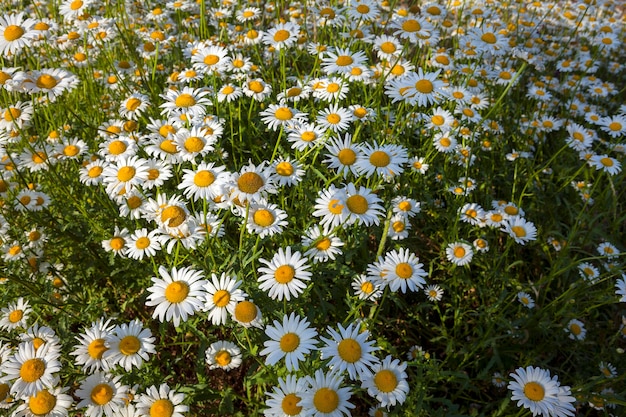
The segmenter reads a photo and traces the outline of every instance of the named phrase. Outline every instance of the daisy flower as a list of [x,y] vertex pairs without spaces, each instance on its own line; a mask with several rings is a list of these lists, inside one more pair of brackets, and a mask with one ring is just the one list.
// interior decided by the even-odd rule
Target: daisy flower
[[226,341],[218,341],[211,344],[205,353],[205,360],[211,370],[214,369],[220,368],[226,371],[229,371],[240,366],[242,362],[242,357],[240,348],[232,342]]
[[607,378],[615,378],[617,375],[617,371],[615,366],[610,363],[602,361],[599,365],[599,369],[603,376]]
[[329,139],[325,146],[328,152],[326,158],[323,162],[328,165],[329,168],[336,170],[337,175],[342,175],[345,179],[349,172],[358,177],[359,173],[356,164],[357,161],[362,154],[362,147],[358,144],[354,144],[352,141],[352,135],[346,133],[343,139],[340,137]]
[[11,14],[0,16],[0,54],[4,57],[9,58],[19,53],[24,48],[29,47],[37,36],[37,32],[32,28],[35,24],[35,20],[28,18],[24,19],[25,13],[21,12],[16,14]]
[[15,409],[13,416],[16,417],[66,417],[73,403],[73,397],[67,393],[70,387],[62,387],[58,386],[54,388],[46,389],[40,391]]
[[215,273],[211,273],[211,280],[205,283],[206,298],[205,305],[205,309],[208,313],[208,319],[215,325],[225,324],[227,319],[227,314],[233,314],[236,304],[241,301],[245,300],[247,294],[238,288],[242,285],[242,281],[237,280],[235,276],[230,276],[224,273],[218,277]]
[[389,354],[379,363],[372,365],[372,375],[362,381],[362,388],[367,390],[368,394],[379,402],[381,407],[386,407],[393,406],[404,403],[404,402],[409,391],[409,387],[405,370],[407,366],[406,362],[401,362],[397,359],[393,359]]
[[2,363],[3,376],[0,379],[0,383],[4,383],[11,384],[10,393],[17,398],[25,398],[36,395],[37,392],[47,388],[52,388],[56,385],[58,376],[56,375],[61,369],[61,363],[58,359],[60,355],[58,348],[48,345],[41,346],[39,349],[35,349],[34,344],[25,343],[19,345],[15,353]]
[[594,154],[588,162],[589,165],[597,170],[601,170],[608,173],[610,175],[615,175],[621,172],[621,163],[616,159],[609,156],[605,154],[596,155]]
[[160,234],[159,230],[154,230],[150,231],[146,228],[142,228],[132,233],[128,239],[125,247],[126,251],[125,255],[132,259],[141,260],[145,257],[153,257],[162,247]]
[[266,395],[269,397],[266,402],[267,409],[263,411],[265,417],[304,417],[303,407],[299,404],[307,387],[307,380],[303,378],[298,379],[294,374],[288,374],[285,379],[278,377],[278,385],[274,387],[272,392],[266,392]]
[[31,94],[41,94],[47,98],[50,102],[53,102],[66,91],[73,90],[79,83],[79,78],[70,72],[59,68],[52,68],[50,69],[44,69],[37,71],[32,71],[23,75],[24,79],[20,80],[23,90]]
[[307,114],[285,105],[270,104],[267,109],[259,113],[261,119],[271,130],[275,131],[282,127],[287,127],[293,125],[294,123],[305,122],[307,118]]
[[168,89],[165,94],[159,95],[166,101],[159,106],[162,108],[161,114],[170,117],[174,117],[184,115],[189,119],[203,116],[206,112],[206,106],[212,103],[207,96],[210,92],[205,89],[197,89],[186,86],[180,91]]
[[458,266],[468,265],[471,261],[473,256],[473,251],[472,246],[463,242],[455,242],[447,245],[445,252],[448,260]]
[[265,32],[262,39],[263,43],[268,46],[272,47],[276,50],[280,50],[284,48],[289,48],[297,42],[300,30],[300,26],[292,22],[286,22],[284,23],[279,23]]
[[81,383],[80,387],[76,390],[75,394],[80,400],[76,407],[78,409],[86,407],[85,416],[90,417],[101,417],[102,415],[111,416],[115,414],[119,409],[124,407],[128,399],[128,386],[121,384],[120,380],[122,376],[113,376],[102,371],[95,371],[92,375],[88,376],[86,380]]
[[185,395],[181,393],[177,393],[166,384],[161,384],[159,387],[153,385],[147,388],[145,393],[139,395],[136,401],[138,414],[143,416],[176,417],[184,417],[185,413],[189,411],[189,407],[181,403],[185,400]]
[[603,243],[599,244],[596,250],[599,254],[601,256],[605,256],[610,260],[614,259],[618,257],[620,253],[616,246],[615,246],[609,242],[601,242]]
[[234,84],[229,83],[224,85],[217,91],[217,98],[218,102],[225,102],[229,103],[234,102],[238,99],[243,95],[243,90],[239,87]]
[[21,297],[15,302],[10,304],[6,307],[2,308],[0,319],[0,328],[4,330],[13,330],[19,328],[25,328],[30,314],[32,311],[28,301]]
[[411,166],[412,170],[419,172],[421,174],[425,174],[429,168],[429,164],[425,162],[425,158],[416,156],[412,158],[409,162]]
[[119,365],[129,373],[133,367],[140,368],[145,360],[146,362],[149,358],[149,354],[156,353],[155,346],[153,343],[155,340],[149,328],[144,328],[142,324],[139,320],[135,319],[127,324],[117,325],[111,334],[105,336],[105,346],[107,349],[102,356],[103,360],[108,361],[112,366]]
[[361,380],[370,376],[372,372],[371,367],[380,361],[371,353],[379,349],[374,345],[376,341],[368,341],[369,335],[369,331],[366,330],[361,333],[359,324],[352,323],[345,328],[338,324],[339,332],[330,327],[326,328],[330,338],[320,337],[325,344],[320,350],[323,359],[329,359],[328,366],[333,372],[340,373],[347,371],[350,378],[354,380],[358,378]]
[[336,256],[342,253],[340,247],[344,245],[340,238],[331,233],[326,233],[318,227],[315,226],[308,229],[302,239],[302,243],[303,247],[308,248],[304,254],[312,260],[314,264],[320,262],[327,262],[329,259],[334,260]]
[[330,105],[326,108],[319,111],[317,116],[316,123],[323,128],[336,133],[340,133],[345,131],[349,128],[350,124],[354,119],[354,115],[347,108],[339,107],[339,105],[335,103]]
[[123,101],[120,105],[118,112],[121,117],[132,120],[137,120],[142,114],[150,105],[149,97],[143,94],[138,93],[134,93]]
[[80,344],[74,346],[74,350],[70,354],[77,357],[75,359],[75,364],[81,366],[86,373],[90,373],[96,370],[101,370],[108,371],[109,367],[109,363],[103,359],[103,355],[108,349],[105,345],[105,340],[113,331],[115,327],[111,322],[111,319],[100,318],[98,321],[92,323],[90,328],[85,328],[83,333],[76,337]]
[[261,310],[259,308],[253,301],[249,300],[243,300],[236,303],[233,309],[232,316],[233,320],[247,328],[252,327],[263,328],[263,322]]
[[425,278],[428,274],[423,268],[423,264],[419,262],[419,258],[408,250],[401,247],[399,251],[393,250],[389,252],[385,255],[382,270],[384,277],[384,281],[389,287],[391,291],[395,292],[399,290],[403,293],[410,291],[417,291],[423,288],[426,283]]
[[130,234],[127,228],[120,229],[116,225],[113,235],[110,239],[103,240],[101,244],[103,248],[106,252],[112,252],[114,256],[120,255],[121,257],[125,256],[127,250],[126,247],[130,240]]
[[224,129],[218,123],[219,132],[215,133],[213,129],[207,130],[204,125],[194,125],[189,129],[181,128],[173,135],[172,139],[179,151],[178,154],[183,161],[189,161],[194,162],[198,156],[202,157],[215,150],[214,145]]
[[361,65],[367,64],[367,57],[363,51],[352,52],[347,48],[338,48],[334,51],[328,51],[322,59],[321,67],[323,72],[330,75],[334,74],[341,75],[346,75],[351,73],[352,69]]
[[287,219],[288,215],[284,210],[279,209],[277,205],[269,203],[264,199],[260,199],[249,205],[249,209],[248,216],[246,220],[246,228],[250,234],[257,234],[262,238],[282,233],[284,227],[288,225]]
[[299,162],[295,160],[291,160],[290,158],[277,158],[272,165],[274,170],[273,177],[274,182],[279,186],[292,186],[298,184],[302,179],[305,173],[305,172],[301,167]]
[[371,300],[373,301],[377,299],[381,296],[383,292],[380,285],[377,280],[372,280],[369,276],[364,274],[360,274],[355,277],[352,282],[351,285],[357,297],[362,300]]
[[626,302],[626,275],[622,273],[622,277],[616,281],[615,286],[615,294],[620,297],[618,302]]
[[230,191],[229,197],[231,201],[236,199],[242,203],[249,201],[255,201],[260,199],[266,197],[268,193],[276,193],[277,191],[274,185],[271,173],[271,167],[266,166],[266,162],[264,161],[257,166],[249,162],[248,166],[244,166],[239,173],[233,174],[227,184]]
[[524,306],[529,309],[531,309],[535,307],[535,303],[532,297],[528,293],[524,292],[518,292],[517,297],[518,301]]
[[439,285],[433,284],[434,285],[429,285],[424,288],[424,294],[427,296],[428,300],[432,302],[439,301],[443,298],[444,291]]
[[586,336],[586,330],[584,326],[584,323],[579,320],[575,319],[571,319],[564,330],[569,333],[569,338],[573,340],[584,340]]
[[533,223],[525,220],[522,216],[514,216],[505,220],[501,230],[506,233],[514,239],[516,243],[524,245],[529,241],[536,240],[537,230]]
[[402,240],[407,238],[409,234],[408,232],[412,227],[408,217],[406,215],[398,214],[394,214],[390,220],[390,226],[388,232],[388,236],[393,240]]
[[297,298],[303,291],[307,285],[304,281],[309,281],[312,275],[308,270],[310,266],[307,262],[307,258],[303,257],[299,251],[292,252],[291,247],[287,247],[284,251],[281,247],[269,262],[261,257],[258,261],[266,266],[258,269],[259,276],[258,280],[260,289],[268,292],[270,298],[281,301],[284,297],[288,302],[292,297]]
[[481,224],[485,215],[485,213],[482,207],[476,203],[467,203],[459,209],[460,219],[462,221],[477,226]]
[[385,86],[385,93],[392,98],[392,102],[404,101],[411,105],[415,105],[424,107],[436,104],[441,100],[444,95],[444,85],[443,81],[437,79],[441,70],[430,73],[424,73],[422,68],[418,68],[418,73],[413,72],[403,77],[391,79]]
[[335,188],[335,186],[331,184],[329,188],[318,191],[319,196],[315,201],[314,210],[312,214],[315,217],[322,217],[319,223],[324,229],[325,231],[329,231],[340,225],[344,222],[348,215],[347,209],[345,205],[345,190]]
[[347,212],[346,224],[352,224],[358,222],[359,225],[363,224],[370,227],[373,224],[378,225],[384,213],[384,209],[381,204],[382,200],[368,188],[360,186],[358,191],[353,183],[349,183],[345,189],[345,205]]
[[[536,367],[529,366],[525,368],[519,368],[514,372],[509,375],[514,379],[508,383],[507,387],[511,392],[511,399],[517,402],[517,407],[522,406],[532,412],[534,416],[540,414],[545,417],[562,416],[573,416],[573,407],[570,403],[576,400],[572,397],[567,395],[561,395],[560,385],[557,380],[550,377],[549,371]],[[557,408],[562,409],[562,413],[556,414]],[[568,406],[572,406],[568,413]]]
[[13,130],[19,130],[29,126],[34,110],[34,108],[31,103],[19,101],[0,111],[0,129],[9,132]]
[[368,178],[375,173],[387,179],[389,179],[400,174],[404,171],[403,165],[408,162],[407,150],[403,146],[391,144],[381,145],[376,144],[372,145],[366,144],[361,147],[361,152],[355,164],[355,168],[359,174]]
[[54,330],[46,326],[39,326],[36,322],[34,325],[28,328],[25,332],[20,334],[19,337],[22,342],[20,343],[32,343],[36,350],[43,346],[48,346],[51,352],[56,349],[60,349],[60,338],[55,334]]
[[614,115],[616,116],[603,117],[597,124],[603,131],[608,133],[611,137],[616,138],[622,136],[626,134],[626,115]]
[[216,74],[218,75],[224,73],[228,67],[232,59],[228,56],[228,49],[222,46],[216,45],[210,45],[197,50],[195,52],[191,58],[193,68],[202,74]]
[[252,98],[256,101],[263,102],[272,92],[272,88],[271,84],[267,83],[263,80],[259,78],[249,80],[243,84],[242,88],[245,95]]
[[103,182],[106,186],[107,193],[111,196],[115,196],[121,193],[130,192],[133,188],[138,187],[148,178],[148,167],[145,159],[133,155],[128,157],[122,157],[104,168],[102,174]]
[[337,372],[331,371],[325,374],[323,369],[317,369],[313,377],[307,376],[308,387],[302,395],[301,400],[298,404],[302,407],[302,411],[303,415],[318,417],[338,417],[351,415],[350,410],[356,407],[348,401],[352,395],[350,387],[341,387],[342,383],[342,378]]
[[592,264],[588,262],[584,262],[579,264],[577,268],[581,277],[591,283],[595,283],[600,274],[599,269]]
[[401,39],[406,39],[411,43],[416,44],[420,42],[422,37],[428,37],[434,29],[433,25],[428,22],[425,18],[412,15],[410,15],[403,18],[391,21],[389,27],[394,30],[393,35],[398,37]]
[[291,148],[299,151],[303,151],[309,148],[313,148],[323,141],[325,135],[326,129],[323,127],[314,123],[300,122],[302,123],[297,123],[292,126],[286,128],[287,136],[287,141],[291,143]]
[[207,283],[202,272],[186,267],[178,269],[174,266],[170,273],[164,266],[160,266],[158,272],[162,278],[154,277],[151,278],[154,285],[148,288],[149,294],[145,304],[148,306],[156,306],[155,310],[153,314],[153,318],[158,318],[160,322],[168,321],[172,321],[174,326],[178,327],[181,321],[186,322],[187,318],[203,308],[204,301],[206,294],[203,286]]
[[271,339],[264,342],[265,347],[260,353],[260,355],[266,356],[265,364],[274,365],[284,357],[286,369],[290,372],[299,370],[299,362],[305,360],[305,356],[311,352],[316,350],[317,336],[317,330],[311,327],[309,322],[292,312],[289,316],[283,316],[282,324],[274,319],[273,325],[267,325],[265,329],[265,334]]

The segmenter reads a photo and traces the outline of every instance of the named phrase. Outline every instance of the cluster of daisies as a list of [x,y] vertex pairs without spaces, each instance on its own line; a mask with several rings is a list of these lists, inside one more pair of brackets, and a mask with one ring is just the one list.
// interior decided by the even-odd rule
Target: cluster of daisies
[[[347,415],[355,406],[349,400],[356,387],[370,394],[374,416],[404,402],[409,392],[406,363],[383,353],[366,321],[326,327],[324,337],[312,321],[296,312],[319,287],[318,278],[356,244],[354,235],[373,234],[380,240],[378,253],[356,263],[346,286],[351,298],[374,309],[383,302],[383,294],[407,298],[416,293],[438,303],[445,293],[424,263],[443,262],[469,270],[480,254],[509,245],[532,246],[544,232],[524,215],[532,197],[526,190],[505,200],[482,169],[484,160],[523,177],[530,188],[556,177],[560,159],[577,168],[571,183],[585,209],[593,205],[600,184],[623,177],[621,164],[626,150],[626,106],[616,102],[622,87],[611,81],[623,75],[622,47],[626,32],[610,1],[562,2],[557,8],[541,2],[492,4],[480,1],[421,2],[411,7],[373,0],[279,4],[272,2],[120,2],[114,5],[88,0],[63,0],[49,16],[37,3],[0,15],[0,240],[3,263],[32,282],[50,275],[60,304],[65,280],[53,276],[64,268],[60,259],[48,259],[48,246],[60,238],[32,220],[66,204],[51,198],[51,188],[63,186],[102,197],[102,210],[115,220],[99,238],[112,263],[152,263],[156,277],[146,277],[146,304],[155,320],[178,327],[191,320],[203,319],[216,329],[259,331],[265,364],[287,370],[268,395],[266,415]],[[77,337],[74,364],[88,374],[73,393],[59,384],[62,350],[53,329],[27,325],[31,305],[22,298],[2,309],[0,328],[18,333],[18,343],[0,345],[0,406],[13,409],[14,416],[65,416],[72,405],[91,416],[180,416],[188,410],[183,396],[165,384],[141,389],[123,385],[124,375],[142,366],[159,347],[148,326],[138,321],[117,325],[101,317]],[[513,399],[536,415],[572,416],[572,394],[544,369],[528,368],[511,373]],[[223,240],[236,248],[247,234],[257,243],[246,277],[228,271],[208,274],[192,261],[212,254],[214,243]],[[432,212],[449,212],[455,238],[425,255],[404,244],[435,217]],[[242,345],[222,338],[210,344],[204,356],[209,369],[236,370],[247,356]],[[598,245],[598,256],[620,302],[626,301],[626,275],[616,278],[622,251],[607,241]],[[54,117],[82,93],[97,96],[99,111],[89,118],[72,109],[62,121]],[[528,100],[516,121],[499,110],[511,89]],[[591,284],[598,284],[601,273],[595,260],[576,262],[578,275]],[[564,327],[571,339],[583,340],[587,334],[582,317],[570,320]],[[536,308],[532,294],[521,290],[516,297],[528,309]],[[568,243],[557,237],[543,235],[556,252]],[[321,364],[306,374],[299,366],[304,361]],[[524,171],[536,157],[539,172]],[[516,23],[506,24],[503,16],[518,15]]]

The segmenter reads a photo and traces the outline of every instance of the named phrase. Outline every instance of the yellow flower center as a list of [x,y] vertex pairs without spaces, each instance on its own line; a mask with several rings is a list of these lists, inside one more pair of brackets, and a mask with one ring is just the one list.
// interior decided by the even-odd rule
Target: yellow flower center
[[0,402],[4,401],[8,396],[10,390],[10,386],[7,384],[2,383],[1,385],[0,383]]
[[328,19],[333,19],[337,16],[336,15],[335,11],[331,8],[327,7],[320,10],[320,15]]
[[194,176],[194,184],[199,187],[207,187],[214,183],[215,179],[215,177],[213,173],[207,170],[202,170],[197,172]]
[[453,252],[455,257],[458,258],[463,258],[465,255],[466,254],[466,250],[462,247],[460,246],[456,246],[458,247],[455,247]]
[[286,96],[289,97],[295,97],[299,96],[302,92],[302,89],[297,87],[293,87],[289,89],[288,89],[286,93]]
[[387,369],[383,369],[376,373],[374,377],[374,382],[379,391],[384,393],[388,393],[394,391],[398,385],[398,381],[396,376],[394,372]]
[[90,357],[94,359],[98,360],[102,359],[103,355],[108,349],[105,345],[105,339],[99,338],[92,341],[88,346],[87,350]]
[[341,118],[338,114],[334,113],[327,115],[326,119],[330,124],[335,125],[341,122]]
[[325,251],[329,249],[331,245],[331,241],[329,238],[325,237],[321,239],[315,246],[316,249],[321,251]]
[[526,231],[524,227],[520,226],[514,226],[511,228],[516,237],[525,237],[526,235]]
[[172,205],[165,208],[161,214],[161,221],[169,227],[176,227],[182,224],[186,219],[187,215],[183,209],[178,206]]
[[184,146],[187,151],[187,152],[194,153],[201,152],[205,145],[205,143],[201,138],[197,137],[193,136],[195,137],[190,137],[185,140],[184,145]]
[[31,396],[28,403],[30,411],[37,416],[42,416],[47,414],[54,409],[54,408],[58,399],[47,390],[40,390],[35,396]]
[[362,356],[362,352],[361,345],[354,339],[350,338],[346,338],[341,341],[338,345],[338,353],[341,358],[345,361],[349,363],[354,363],[360,360]]
[[78,146],[73,145],[69,145],[65,147],[64,146],[63,153],[64,155],[70,157],[76,156],[79,152],[80,150]]
[[335,390],[329,388],[323,387],[316,391],[315,395],[314,393],[313,403],[316,409],[322,413],[331,413],[336,410],[339,404],[339,397]]
[[488,33],[484,33],[481,37],[481,40],[486,43],[491,44],[495,44],[497,41],[495,34],[491,32],[486,32]]
[[352,195],[346,200],[346,204],[348,208],[352,213],[359,214],[364,214],[368,210],[369,206],[368,202],[366,198],[360,195]]
[[368,281],[364,281],[361,285],[360,287],[362,292],[369,294],[373,292],[374,290],[374,286],[372,282]]
[[622,124],[618,122],[613,122],[608,125],[608,128],[613,131],[618,131],[622,129]]
[[519,211],[516,207],[512,206],[506,206],[504,209],[505,213],[506,213],[511,216],[514,216],[518,214],[519,212]]
[[389,156],[386,152],[382,151],[375,151],[370,155],[369,160],[372,165],[376,167],[385,167],[389,164],[391,160]]
[[297,405],[302,399],[295,394],[291,393],[284,397],[281,404],[282,410],[286,415],[290,416],[294,416],[300,414],[302,407]]
[[525,396],[532,401],[542,401],[545,396],[545,390],[543,386],[539,383],[534,381],[530,381],[524,385],[523,391]]
[[136,171],[134,167],[130,166],[124,166],[119,169],[117,176],[118,180],[122,182],[127,182],[134,178]]
[[221,90],[221,92],[222,94],[227,95],[232,94],[235,90],[232,86],[228,85]]
[[356,7],[356,9],[359,13],[364,14],[365,14],[369,13],[370,9],[367,5],[363,4],[360,4],[360,5]]
[[443,116],[439,115],[435,115],[431,117],[431,119],[432,123],[438,126],[440,126],[444,124],[445,123],[445,119]]
[[168,399],[159,399],[152,404],[149,411],[150,417],[171,417],[174,412],[174,406],[172,402]]
[[406,226],[403,221],[395,221],[392,225],[393,230],[397,233],[400,233],[405,230]]
[[119,237],[115,237],[111,239],[110,244],[111,248],[116,251],[118,251],[122,249],[125,245],[125,241],[123,238]]
[[316,139],[317,137],[315,133],[310,131],[306,131],[301,134],[301,140],[305,142],[310,142]]
[[258,31],[251,29],[253,30],[249,30],[246,34],[246,37],[249,39],[256,39],[258,36]]
[[331,213],[335,215],[340,215],[343,210],[344,206],[338,199],[334,199],[330,201],[328,205],[328,209]]
[[332,93],[330,94],[335,93],[340,90],[341,86],[339,84],[335,83],[329,83],[326,88],[327,92]]
[[193,96],[187,93],[182,93],[177,97],[175,101],[175,105],[178,107],[183,107],[185,108],[193,106],[197,103]]
[[286,333],[281,337],[280,342],[280,347],[282,351],[287,353],[295,351],[298,347],[300,343],[300,339],[298,335],[294,333]]
[[235,306],[234,313],[236,319],[241,322],[246,323],[252,322],[257,316],[257,310],[256,305],[249,301],[241,301]]
[[36,358],[25,360],[20,369],[20,376],[23,381],[27,383],[31,383],[36,381],[40,379],[44,374],[46,369],[46,364],[42,359]]
[[142,103],[142,101],[138,99],[133,97],[134,98],[131,98],[127,101],[125,106],[127,110],[132,111],[138,110],[137,109]]
[[259,93],[263,92],[265,88],[263,84],[261,82],[254,80],[255,81],[250,81],[248,84],[248,88],[255,93]]
[[220,308],[222,308],[226,306],[230,301],[231,296],[229,292],[225,290],[217,290],[213,296],[213,301],[216,306]]
[[287,107],[281,107],[276,110],[275,115],[276,118],[283,121],[292,119],[293,115],[292,111]]
[[295,269],[290,265],[282,265],[277,268],[274,274],[276,281],[281,284],[285,284],[291,282],[295,276]]
[[4,116],[4,120],[8,122],[11,122],[18,119],[22,113],[20,109],[12,107],[5,111]]
[[215,356],[215,360],[218,365],[222,367],[224,367],[230,364],[232,359],[230,354],[227,350],[223,350],[218,352],[217,352]]
[[78,10],[79,9],[83,6],[83,1],[81,0],[75,0],[70,3],[70,9],[74,11]]
[[111,142],[110,143],[108,147],[109,152],[113,155],[119,155],[126,151],[127,149],[127,144],[124,142],[120,140],[115,140]]
[[174,281],[167,286],[165,290],[165,296],[166,300],[173,304],[180,303],[186,299],[188,295],[190,290],[189,286],[186,282],[182,281]]
[[263,178],[258,174],[254,172],[246,172],[241,175],[237,181],[238,187],[242,192],[249,194],[253,194],[257,192],[264,184]]
[[354,62],[352,57],[347,55],[340,55],[336,60],[336,65],[341,66],[348,66],[352,64]]
[[[15,323],[19,322],[23,317],[24,313],[23,314],[23,310],[19,309],[18,310],[14,310],[10,312],[8,316],[9,322],[14,324]],[[21,247],[20,250],[21,252]],[[14,255],[16,254],[11,254]]]
[[402,29],[406,32],[412,33],[421,30],[421,26],[419,22],[417,20],[413,19],[406,19],[402,24]]
[[572,334],[573,334],[576,336],[580,335],[582,331],[582,330],[581,326],[575,323],[571,323],[569,327]]
[[396,274],[402,279],[406,279],[410,278],[413,274],[413,269],[411,265],[405,262],[398,264],[395,269]]
[[286,40],[290,37],[290,35],[289,31],[281,29],[282,30],[278,30],[274,35],[273,38],[275,42],[282,42]]
[[22,37],[24,33],[24,29],[22,27],[15,25],[10,25],[5,28],[4,32],[4,36],[5,40],[9,42],[13,41]]
[[293,166],[290,162],[284,161],[277,164],[276,168],[276,172],[278,175],[285,176],[291,176],[294,172],[294,168]]
[[353,113],[354,115],[355,116],[360,119],[366,116],[367,114],[367,109],[366,109],[362,107],[358,107],[360,108],[356,108]]
[[93,403],[101,406],[106,404],[112,400],[114,394],[113,389],[109,384],[103,383],[98,384],[91,390],[90,397]]
[[128,335],[121,339],[119,343],[119,349],[122,354],[127,356],[132,355],[138,352],[141,346],[140,340],[136,336]]
[[433,83],[429,80],[425,79],[421,79],[423,80],[420,80],[415,83],[415,87],[417,91],[423,94],[431,94],[434,89]]
[[606,167],[612,167],[614,164],[613,160],[611,158],[607,157],[604,157],[600,159],[601,164]]
[[357,158],[357,156],[355,152],[351,149],[347,148],[340,150],[337,156],[339,160],[340,163],[344,165],[351,165],[355,163]]
[[214,65],[218,63],[220,59],[219,56],[210,54],[206,56],[203,61],[205,64],[210,66]]
[[45,341],[42,339],[38,337],[35,337],[32,341],[33,345],[36,351],[40,347],[45,344]]
[[41,74],[43,75],[39,76],[36,82],[37,87],[41,88],[42,89],[51,89],[55,87],[58,83],[58,82],[55,77],[52,76],[48,74]]
[[396,76],[399,76],[405,73],[405,69],[401,64],[397,64],[393,66],[391,70],[391,73]]

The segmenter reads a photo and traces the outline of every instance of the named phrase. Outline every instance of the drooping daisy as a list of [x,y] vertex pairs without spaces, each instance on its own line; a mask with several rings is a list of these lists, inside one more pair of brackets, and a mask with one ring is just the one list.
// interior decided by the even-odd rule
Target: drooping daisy
[[308,387],[302,395],[301,400],[298,404],[302,407],[302,413],[307,416],[324,417],[338,417],[351,415],[350,410],[356,407],[349,400],[352,394],[350,387],[341,387],[343,380],[340,374],[334,371],[325,374],[323,369],[317,369],[313,377],[307,376]]
[[235,276],[230,276],[225,273],[221,273],[219,277],[212,272],[211,280],[206,282],[205,287],[206,294],[205,309],[208,313],[208,319],[215,325],[225,324],[228,314],[233,314],[236,304],[241,301],[245,300],[247,294],[238,288],[242,285],[242,281],[237,280]]
[[469,264],[471,261],[474,253],[471,245],[467,244],[463,242],[455,242],[447,245],[446,250],[446,256],[448,260],[456,265],[461,266]]
[[288,374],[284,379],[279,376],[277,386],[274,387],[272,392],[265,392],[268,397],[266,404],[267,408],[264,412],[264,417],[304,417],[303,408],[300,404],[303,394],[307,387],[307,380],[303,378],[298,379],[294,374]]
[[128,398],[128,386],[124,385],[120,382],[121,376],[113,376],[102,371],[96,371],[82,382],[75,394],[80,400],[76,407],[79,409],[86,407],[85,415],[88,417],[101,417],[102,415],[111,416],[115,414],[120,408],[124,407]]
[[282,324],[274,319],[273,325],[266,325],[265,332],[270,339],[264,342],[265,347],[259,354],[267,357],[265,361],[267,365],[273,365],[283,358],[285,359],[285,365],[288,371],[299,371],[299,362],[305,360],[305,355],[316,349],[317,338],[317,330],[311,327],[309,322],[292,312],[289,316],[283,316]]
[[0,383],[4,383],[11,384],[10,393],[16,398],[25,398],[36,395],[37,392],[47,388],[53,388],[56,384],[58,376],[56,375],[61,369],[61,363],[59,360],[60,353],[59,349],[53,346],[42,346],[38,349],[31,343],[24,343],[19,345],[15,353],[2,363],[2,369],[4,374],[0,379]]
[[206,351],[205,356],[206,363],[209,365],[209,369],[215,369],[220,368],[226,371],[229,371],[240,366],[242,362],[242,357],[240,348],[232,342],[222,340],[212,343]]
[[204,285],[207,283],[202,272],[186,267],[178,269],[174,266],[170,273],[164,266],[160,266],[158,271],[161,278],[156,277],[152,277],[153,285],[147,289],[149,293],[146,303],[147,306],[156,306],[155,310],[153,314],[153,318],[158,318],[160,322],[168,321],[172,321],[174,326],[178,327],[181,321],[186,322],[187,318],[203,308],[205,296]]
[[344,245],[343,241],[338,237],[331,233],[326,233],[318,227],[315,226],[308,229],[302,239],[302,243],[303,247],[308,248],[304,254],[306,256],[310,258],[314,263],[323,262],[330,260],[334,260],[336,256],[342,253],[340,247]]
[[407,380],[407,375],[405,371],[407,364],[388,355],[379,363],[372,365],[372,375],[362,381],[362,387],[367,390],[368,394],[380,402],[381,407],[386,407],[393,406],[404,403],[409,390],[409,386]]
[[53,388],[41,390],[34,395],[30,397],[14,410],[13,417],[66,417],[73,403],[73,399],[71,395],[67,394],[69,387],[62,387],[58,386]]
[[129,373],[133,367],[140,368],[149,358],[149,354],[156,353],[154,342],[155,340],[149,328],[144,328],[142,324],[139,320],[135,319],[127,324],[118,325],[114,328],[113,332],[105,337],[105,346],[107,349],[102,356],[103,360],[108,361],[112,366],[119,365]]
[[426,283],[425,278],[428,274],[423,268],[423,264],[419,262],[419,258],[408,250],[401,247],[399,251],[393,250],[389,252],[385,255],[384,262],[382,268],[385,280],[391,291],[395,292],[399,290],[406,294],[407,291],[417,291],[423,288]]
[[323,359],[330,359],[328,365],[334,372],[339,373],[347,371],[350,378],[354,380],[358,379],[362,380],[372,375],[371,367],[379,361],[372,353],[379,349],[374,345],[376,341],[368,341],[369,335],[369,331],[365,330],[361,332],[359,324],[352,323],[345,328],[341,324],[337,324],[339,331],[337,331],[331,327],[326,328],[330,338],[320,337],[325,344],[320,350]]
[[21,327],[24,328],[27,326],[27,322],[32,309],[29,304],[28,300],[24,300],[21,296],[16,302],[10,304],[6,307],[2,308],[0,319],[0,328],[4,330],[13,330]]
[[288,302],[292,297],[297,298],[307,286],[305,282],[310,280],[312,275],[308,270],[310,266],[307,262],[307,258],[303,257],[299,251],[292,252],[289,246],[284,250],[280,247],[278,251],[269,261],[262,258],[258,261],[267,266],[258,268],[259,277],[258,279],[260,289],[268,292],[270,298],[278,300],[286,299]]
[[81,366],[86,373],[90,373],[96,370],[101,370],[108,371],[110,365],[103,357],[104,352],[109,349],[105,345],[105,340],[107,336],[111,335],[115,327],[111,322],[111,319],[100,318],[98,321],[92,323],[90,328],[85,328],[85,331],[75,338],[79,341],[79,344],[74,346],[74,350],[70,354],[77,357],[75,359],[75,364]]
[[529,241],[536,240],[537,230],[533,223],[526,220],[520,216],[515,216],[507,219],[502,226],[502,231],[509,234],[515,241],[517,243],[524,245]]
[[185,413],[189,411],[189,406],[182,404],[185,398],[185,394],[178,393],[172,389],[166,384],[162,384],[158,386],[153,385],[147,388],[145,393],[140,394],[137,399],[137,411],[140,416],[163,417],[184,417]]
[[287,219],[288,215],[285,211],[280,209],[276,204],[269,203],[264,199],[260,199],[250,204],[248,214],[246,221],[246,228],[250,234],[257,234],[262,238],[282,233],[284,227],[288,225]]

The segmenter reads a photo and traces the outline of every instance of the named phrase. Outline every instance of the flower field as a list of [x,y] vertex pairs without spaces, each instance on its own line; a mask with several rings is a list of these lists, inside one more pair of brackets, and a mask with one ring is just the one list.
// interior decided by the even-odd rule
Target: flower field
[[557,1],[461,1],[327,0],[301,2],[208,0],[140,1],[90,0],[34,1],[0,0],[0,415],[14,417],[353,416],[620,416],[626,414],[626,206],[626,181],[622,167],[626,150],[626,18],[618,2],[607,0]]

